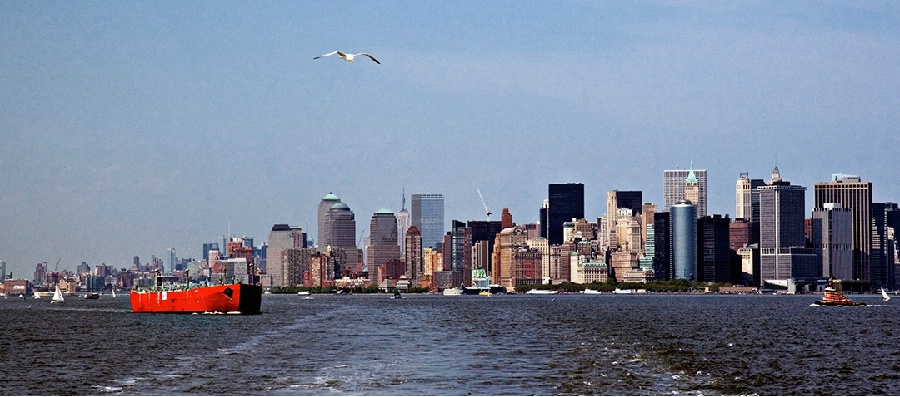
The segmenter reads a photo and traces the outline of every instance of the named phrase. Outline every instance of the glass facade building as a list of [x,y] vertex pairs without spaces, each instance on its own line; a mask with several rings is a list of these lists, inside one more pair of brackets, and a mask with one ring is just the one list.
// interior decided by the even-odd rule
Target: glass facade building
[[443,194],[413,194],[411,206],[411,224],[418,227],[422,237],[422,244],[423,248],[434,248],[440,245],[443,240],[444,230],[444,198]]

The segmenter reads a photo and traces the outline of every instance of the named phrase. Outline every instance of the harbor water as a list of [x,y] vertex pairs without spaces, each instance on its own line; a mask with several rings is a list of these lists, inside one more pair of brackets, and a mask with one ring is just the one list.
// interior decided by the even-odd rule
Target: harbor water
[[0,299],[1,353],[4,395],[622,395],[900,395],[900,299],[884,302],[876,295],[850,295],[851,299],[868,303],[865,307],[811,307],[815,295],[579,295],[448,296],[410,293],[397,300],[387,294],[357,295],[264,295],[260,316],[132,314],[127,296],[104,296],[94,301],[71,296],[62,304],[52,304],[49,299]]

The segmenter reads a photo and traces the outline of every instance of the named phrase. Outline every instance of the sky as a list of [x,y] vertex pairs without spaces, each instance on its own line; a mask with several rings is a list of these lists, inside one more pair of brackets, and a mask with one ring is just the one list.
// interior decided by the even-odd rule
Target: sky
[[[36,262],[71,270],[82,262],[128,267],[135,255],[145,262],[174,248],[179,257],[201,257],[201,246],[230,234],[266,241],[273,223],[289,223],[316,236],[316,209],[321,198],[332,191],[355,212],[359,234],[366,228],[373,213],[384,207],[399,212],[402,194],[443,193],[447,220],[484,220],[480,189],[495,221],[506,207],[517,223],[536,222],[549,183],[584,183],[587,219],[604,216],[608,190],[643,190],[644,201],[662,205],[663,170],[693,167],[708,171],[708,213],[735,213],[735,182],[741,172],[767,181],[776,165],[784,180],[807,187],[807,212],[812,211],[813,185],[841,172],[872,182],[875,202],[900,202],[900,5],[890,1],[556,1],[423,2],[419,1],[121,1],[0,1],[0,257],[14,277],[31,278]],[[382,64],[361,58],[350,64],[336,57],[312,58],[336,50],[372,53]]]

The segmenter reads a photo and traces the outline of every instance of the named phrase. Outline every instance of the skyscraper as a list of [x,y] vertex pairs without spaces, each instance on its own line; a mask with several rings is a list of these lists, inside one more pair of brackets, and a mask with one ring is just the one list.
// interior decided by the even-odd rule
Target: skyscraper
[[421,235],[417,227],[413,225],[408,228],[406,233],[405,240],[406,246],[403,253],[404,261],[406,265],[406,275],[418,285],[421,285],[421,281],[423,277],[423,253]]
[[370,242],[367,251],[367,259],[369,278],[372,282],[379,283],[377,276],[379,267],[389,261],[394,260],[398,260],[401,258],[400,249],[397,243],[397,219],[391,210],[383,208],[373,214],[370,223]]
[[690,201],[682,200],[671,207],[671,222],[672,232],[670,237],[672,242],[672,278],[683,279],[692,281],[696,281],[697,277],[697,225],[696,208]]
[[844,208],[849,208],[852,212],[852,222],[853,238],[852,242],[853,258],[852,278],[858,280],[871,281],[871,226],[872,186],[871,182],[862,182],[859,176],[839,174],[833,174],[831,182],[823,182],[814,184],[815,208],[824,208],[825,203],[839,203]]
[[825,203],[823,208],[815,208],[812,214],[812,241],[814,249],[820,250],[820,255],[822,266],[822,276],[840,279],[851,279],[853,258],[852,251],[852,211],[848,208],[842,208],[840,203]]
[[672,206],[679,201],[687,198],[688,187],[690,186],[691,194],[696,197],[697,201],[693,202],[696,208],[697,217],[705,216],[707,212],[707,170],[694,170],[691,162],[691,168],[688,170],[664,170],[664,205],[663,212],[668,212]]
[[406,208],[405,189],[402,196],[402,204],[400,212],[397,215],[397,229],[398,243],[401,248],[401,252],[405,252],[406,245],[405,241],[407,233],[406,233],[411,224],[410,215]]
[[541,227],[547,227],[548,233],[547,237],[550,245],[563,244],[563,222],[569,222],[573,219],[579,219],[584,218],[584,185],[579,183],[568,183],[566,184],[549,184],[548,189],[548,205],[547,212],[548,224]]
[[302,248],[303,244],[303,237],[302,228],[298,227],[291,227],[286,224],[275,224],[272,228],[269,235],[266,262],[267,277],[263,280],[263,284],[275,287],[288,286],[286,267],[288,263],[285,259],[285,255],[294,248]]
[[697,220],[698,240],[698,281],[707,282],[732,282],[731,251],[729,241],[731,220],[727,216],[715,215],[703,217]]
[[329,246],[333,249],[343,249],[356,248],[356,229],[355,214],[352,212],[347,204],[339,202],[333,205],[326,215],[324,224],[326,232],[324,237],[324,241],[320,242],[319,250],[323,252]]
[[442,241],[444,233],[444,199],[443,194],[412,194],[411,223],[419,228],[422,236],[422,241],[423,247],[433,248],[439,245]]
[[805,225],[805,187],[794,185],[782,180],[776,166],[769,184],[758,188],[760,199],[760,240],[761,280],[785,280],[791,278],[799,278],[820,277],[821,268],[819,264],[818,255],[813,249],[806,248]]
[[6,280],[7,276],[6,270],[7,272],[6,262],[2,260],[0,260],[0,281],[2,281]]
[[607,193],[607,211],[604,220],[606,224],[604,230],[605,234],[604,239],[606,243],[610,248],[614,249],[620,244],[617,240],[617,227],[618,217],[617,215],[618,209],[631,209],[631,216],[641,213],[643,205],[641,191],[622,191],[612,190]]
[[336,204],[342,201],[335,195],[330,192],[324,197],[323,197],[318,206],[317,217],[317,229],[318,236],[315,242],[318,246],[320,251],[324,251],[327,244],[325,242],[328,232],[326,229],[326,217],[330,209]]
[[870,257],[873,286],[875,289],[885,287],[892,289],[896,281],[896,274],[894,266],[894,252],[892,236],[897,230],[892,231],[888,221],[890,214],[899,211],[897,203],[873,203],[871,208],[872,220],[871,255]]
[[745,219],[749,221],[758,221],[759,213],[759,198],[758,193],[755,189],[766,184],[762,179],[750,179],[747,173],[741,173],[736,183],[736,206],[735,219]]

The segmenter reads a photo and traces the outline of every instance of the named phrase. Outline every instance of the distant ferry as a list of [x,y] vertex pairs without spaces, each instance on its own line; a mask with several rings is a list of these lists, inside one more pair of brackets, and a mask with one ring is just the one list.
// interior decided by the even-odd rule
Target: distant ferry
[[532,289],[526,292],[526,294],[546,295],[547,294],[556,294],[557,292],[558,291],[548,290],[536,289]]
[[130,291],[130,301],[133,313],[170,313],[193,314],[260,314],[262,287],[255,285],[238,283],[210,286],[177,286],[165,287],[161,286],[159,272],[157,272],[157,281],[155,289],[147,290]]

